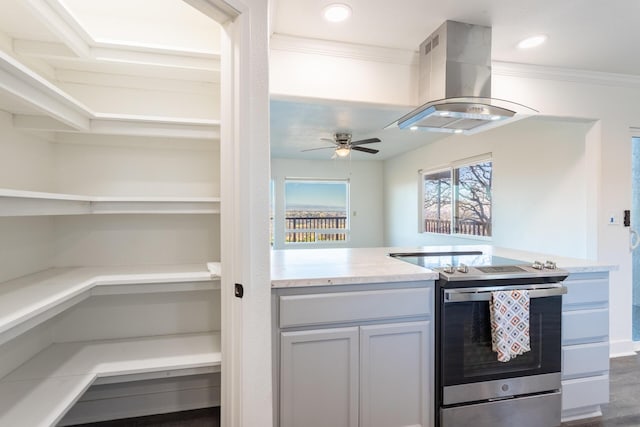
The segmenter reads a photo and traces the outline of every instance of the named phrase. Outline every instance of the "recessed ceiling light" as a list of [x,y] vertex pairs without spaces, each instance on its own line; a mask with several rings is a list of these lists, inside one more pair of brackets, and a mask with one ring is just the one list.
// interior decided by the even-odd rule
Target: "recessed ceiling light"
[[518,43],[518,48],[522,49],[526,49],[535,47],[539,46],[544,43],[547,39],[547,35],[537,35],[530,37],[523,40]]
[[347,19],[351,16],[352,10],[348,5],[340,3],[334,3],[336,4],[331,4],[325,7],[323,11],[323,15],[326,20],[330,22],[341,22]]
[[418,130],[418,126],[414,126],[416,125],[412,126],[409,128],[411,131],[415,131]]
[[461,129],[458,129],[454,130],[454,132],[455,134],[459,134],[463,133],[463,130]]

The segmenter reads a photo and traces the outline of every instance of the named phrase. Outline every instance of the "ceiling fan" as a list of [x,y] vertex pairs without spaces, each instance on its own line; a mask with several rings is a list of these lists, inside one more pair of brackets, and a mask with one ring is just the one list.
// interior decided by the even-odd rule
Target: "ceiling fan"
[[349,133],[335,133],[333,139],[325,138],[319,138],[322,140],[327,141],[333,144],[333,146],[320,147],[302,150],[303,151],[310,151],[331,148],[335,149],[332,158],[348,156],[352,150],[359,151],[371,154],[375,154],[379,152],[379,150],[363,147],[361,145],[381,142],[380,138],[372,138],[355,141],[351,141],[352,135]]

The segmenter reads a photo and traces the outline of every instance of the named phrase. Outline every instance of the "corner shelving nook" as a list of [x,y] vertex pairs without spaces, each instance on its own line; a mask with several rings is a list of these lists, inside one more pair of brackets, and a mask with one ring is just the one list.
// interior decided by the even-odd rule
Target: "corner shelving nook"
[[[221,340],[220,241],[220,170],[220,47],[183,52],[160,44],[144,46],[95,42],[58,0],[26,2],[7,0],[8,18],[0,27],[0,254],[0,426],[64,426],[220,405]],[[13,18],[25,32],[17,35],[7,23]],[[209,18],[202,27],[212,28]]]

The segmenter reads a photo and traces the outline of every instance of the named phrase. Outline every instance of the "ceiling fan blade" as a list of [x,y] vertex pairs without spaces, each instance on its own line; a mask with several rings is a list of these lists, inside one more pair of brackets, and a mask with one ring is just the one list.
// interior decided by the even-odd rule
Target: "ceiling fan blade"
[[372,154],[375,154],[379,152],[379,150],[362,147],[356,146],[355,146],[350,149],[354,150],[364,152]]
[[356,141],[352,141],[351,144],[353,146],[361,145],[366,144],[381,142],[382,141],[378,138],[369,138],[371,139],[367,139]]
[[335,145],[339,145],[340,144],[333,139],[327,138],[322,137],[324,138],[320,138],[320,140],[329,142]]
[[330,149],[335,149],[335,147],[333,146],[331,147],[321,147],[313,148],[302,150],[300,151],[302,152],[318,150],[332,148]]

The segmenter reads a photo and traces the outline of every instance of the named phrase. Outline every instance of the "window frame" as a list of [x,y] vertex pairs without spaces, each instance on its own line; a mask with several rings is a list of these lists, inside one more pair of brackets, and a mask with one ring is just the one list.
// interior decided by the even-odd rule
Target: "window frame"
[[[460,233],[455,231],[457,227],[455,217],[457,210],[459,185],[455,171],[468,166],[476,165],[482,163],[490,162],[493,175],[493,160],[492,153],[486,153],[481,155],[475,156],[454,161],[448,164],[435,167],[428,169],[420,169],[419,172],[419,233],[442,236],[450,236],[489,241],[493,239],[493,200],[491,203],[491,235],[487,236]],[[450,173],[451,187],[451,196],[450,233],[426,231],[425,223],[426,219],[424,206],[425,198],[425,186],[424,184],[426,176],[441,173],[447,171]],[[492,178],[491,193],[493,193],[493,180]]]
[[[350,194],[351,191],[349,178],[313,178],[285,177],[283,184],[283,201],[284,207],[282,240],[285,247],[305,246],[309,245],[314,246],[339,245],[347,244],[351,238],[351,224],[350,205],[351,201]],[[299,229],[293,228],[291,229],[287,228],[287,182],[297,182],[325,184],[329,183],[342,184],[346,185],[345,198],[345,228],[305,228]],[[287,234],[297,232],[295,231],[315,233],[315,240],[311,241],[301,241],[299,242],[287,241]],[[320,240],[316,238],[320,234],[345,234],[345,239],[325,240]]]

